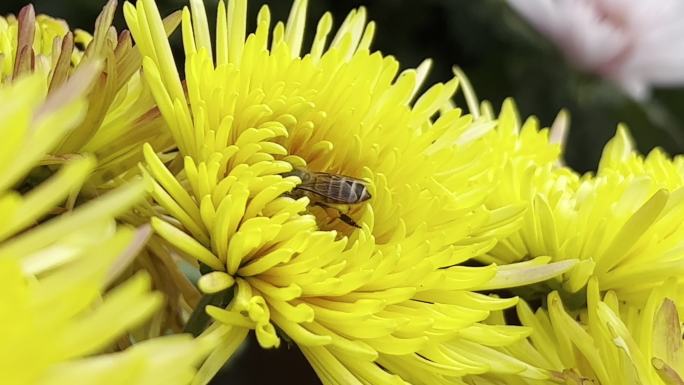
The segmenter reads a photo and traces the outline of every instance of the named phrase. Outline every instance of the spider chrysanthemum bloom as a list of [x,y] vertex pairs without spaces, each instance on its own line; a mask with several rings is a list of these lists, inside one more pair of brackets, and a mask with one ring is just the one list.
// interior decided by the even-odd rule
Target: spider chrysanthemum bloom
[[[118,33],[111,24],[118,2],[110,0],[104,7],[97,21],[92,35],[82,30],[70,31],[66,22],[43,15],[35,16],[31,4],[21,9],[17,17],[0,18],[0,53],[1,61],[0,84],[11,85],[29,73],[39,77],[45,85],[49,97],[58,98],[57,91],[80,71],[88,66],[96,80],[83,85],[88,108],[78,124],[60,136],[57,143],[44,152],[30,179],[43,179],[55,173],[62,165],[85,156],[97,158],[95,169],[89,171],[87,180],[74,190],[63,206],[68,209],[82,201],[92,198],[129,181],[139,175],[138,163],[142,160],[142,144],[148,142],[161,152],[172,146],[171,135],[163,127],[163,121],[152,96],[140,73],[142,57],[132,41],[129,31],[125,30]],[[178,290],[183,290],[193,305],[199,297],[163,248],[153,246],[144,249],[121,274],[131,276],[141,269],[147,270],[153,280],[153,286],[167,294],[166,311],[155,313],[153,322],[148,323],[150,336],[182,330],[175,318],[166,316],[177,304]],[[168,34],[180,23],[180,11],[164,19],[164,27]],[[144,220],[131,220],[134,226],[144,225]],[[168,281],[179,282],[171,286]]]
[[120,283],[117,276],[141,247],[150,232],[117,226],[115,218],[143,199],[144,187],[140,182],[121,187],[62,215],[64,209],[58,206],[81,187],[96,166],[92,157],[81,157],[68,160],[52,175],[42,180],[31,173],[41,161],[86,115],[85,90],[97,74],[95,66],[84,66],[74,73],[73,77],[49,95],[47,86],[40,74],[23,74],[0,88],[0,132],[4,140],[0,141],[0,207],[4,216],[0,226],[0,363],[0,383],[21,385],[36,384],[46,385],[127,383],[132,384],[187,384],[194,374],[196,364],[207,352],[209,340],[196,341],[187,335],[143,343],[121,353],[100,354],[123,343],[126,347],[133,342],[127,334],[149,318],[162,302],[161,294],[149,292],[149,278],[144,273]]
[[683,343],[677,305],[673,298],[678,297],[676,281],[670,280],[651,290],[642,306],[638,308],[623,304],[612,290],[601,297],[597,280],[590,279],[587,289],[587,308],[579,312],[567,311],[557,291],[548,295],[548,310],[539,309],[534,313],[523,300],[518,304],[517,311],[521,324],[533,328],[531,336],[526,340],[502,349],[504,353],[524,360],[538,367],[550,370],[555,381],[540,382],[513,376],[473,376],[465,382],[474,385],[538,384],[599,385],[628,384],[675,385],[684,383],[684,358],[682,354]]
[[[158,212],[151,225],[175,250],[201,262],[199,288],[217,301],[205,309],[216,321],[210,328],[223,330],[225,342],[207,360],[196,383],[205,383],[231,355],[251,328],[262,347],[278,347],[282,334],[295,341],[325,384],[400,383],[432,384],[458,380],[464,374],[490,371],[517,372],[540,378],[543,374],[490,348],[520,339],[528,329],[479,324],[491,311],[511,306],[517,301],[473,293],[496,275],[496,266],[466,267],[458,264],[490,249],[498,238],[514,230],[523,207],[510,205],[491,212],[482,205],[492,184],[492,175],[470,145],[479,139],[471,118],[457,109],[443,109],[456,89],[456,81],[436,85],[420,96],[416,95],[426,68],[399,73],[397,60],[368,49],[375,29],[362,8],[350,14],[328,46],[332,23],[329,13],[320,20],[310,52],[302,54],[306,1],[295,1],[287,23],[277,23],[271,35],[269,8],[259,11],[256,31],[246,37],[246,1],[219,2],[214,50],[204,8],[199,0],[183,11],[183,38],[186,58],[184,82],[177,72],[155,3],[147,0],[125,6],[125,17],[143,56],[144,74],[179,149],[179,159],[166,165],[149,145],[145,149],[145,168]],[[307,197],[297,199],[288,195],[302,180],[285,174],[294,167],[364,179],[372,198],[345,213],[359,228],[340,220],[338,209],[315,207]]]
[[[52,94],[81,67],[98,63],[98,72],[96,80],[86,96],[89,106],[85,116],[41,162],[48,170],[80,154],[93,154],[99,161],[84,188],[83,194],[98,195],[93,189],[109,189],[120,184],[132,174],[137,173],[137,164],[141,159],[142,143],[151,142],[161,151],[171,145],[170,136],[161,128],[162,122],[150,93],[140,76],[141,56],[133,45],[129,32],[124,30],[120,33],[111,25],[117,5],[116,0],[109,0],[96,22],[93,35],[81,30],[71,31],[65,21],[42,15],[36,16],[32,5],[25,6],[16,16],[0,17],[0,83],[8,84],[26,74],[35,73],[40,75]],[[180,14],[174,14],[165,20],[165,26],[169,32],[176,28]]]
[[501,242],[481,260],[502,264],[547,255],[554,260],[579,259],[578,265],[558,282],[566,292],[575,293],[584,288],[590,276],[595,275],[603,290],[616,290],[621,299],[642,302],[653,287],[660,285],[670,276],[679,276],[682,268],[678,254],[684,238],[680,224],[684,218],[681,202],[684,192],[681,188],[684,177],[681,158],[670,159],[660,150],[655,150],[645,158],[636,152],[624,129],[620,128],[615,138],[606,146],[596,175],[579,175],[569,168],[560,166],[555,162],[540,163],[523,160],[515,166],[514,160],[489,201],[490,207],[525,202],[528,206],[523,225],[516,233]]

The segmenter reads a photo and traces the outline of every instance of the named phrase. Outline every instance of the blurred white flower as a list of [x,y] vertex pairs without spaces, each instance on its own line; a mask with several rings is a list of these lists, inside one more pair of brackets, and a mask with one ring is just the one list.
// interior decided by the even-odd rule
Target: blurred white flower
[[684,84],[684,8],[684,0],[508,0],[512,7],[540,32],[556,43],[571,62],[581,69],[612,80],[633,97],[640,100],[647,97],[652,86],[675,86]]

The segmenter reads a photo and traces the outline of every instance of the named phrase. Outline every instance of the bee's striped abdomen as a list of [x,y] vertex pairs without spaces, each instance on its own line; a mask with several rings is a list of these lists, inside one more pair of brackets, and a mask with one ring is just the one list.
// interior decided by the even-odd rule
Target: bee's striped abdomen
[[318,194],[329,203],[356,204],[369,199],[370,195],[364,182],[353,178],[334,174],[316,173],[313,191]]
[[338,204],[355,204],[363,202],[371,198],[371,196],[364,181],[355,178],[337,174],[318,172],[308,172],[302,169],[296,169],[288,174],[297,176],[303,181],[295,189],[315,194],[323,201],[327,203]]

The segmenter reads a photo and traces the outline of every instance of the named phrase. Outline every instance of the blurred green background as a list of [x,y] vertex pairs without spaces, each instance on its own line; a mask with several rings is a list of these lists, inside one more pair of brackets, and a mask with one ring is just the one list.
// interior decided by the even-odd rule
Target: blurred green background
[[[434,65],[427,84],[451,79],[451,65],[458,64],[469,77],[479,97],[491,101],[497,109],[506,97],[514,97],[522,117],[536,115],[543,126],[549,126],[561,108],[567,108],[571,117],[571,128],[566,153],[567,163],[579,171],[595,170],[604,143],[614,134],[617,123],[624,122],[630,128],[641,151],[646,152],[658,145],[673,155],[684,151],[684,134],[681,123],[684,119],[684,89],[656,90],[651,100],[640,104],[631,100],[610,84],[577,72],[568,66],[552,44],[536,33],[507,6],[504,0],[370,0],[362,1],[310,0],[308,38],[310,43],[318,18],[327,10],[331,11],[337,26],[352,8],[364,5],[370,16],[378,25],[374,47],[384,53],[396,56],[404,68],[416,67],[424,58],[434,58]],[[275,378],[285,383],[314,384],[319,382],[296,348],[284,346],[275,351],[262,351],[251,341],[239,356],[215,383],[219,384],[230,378],[230,384],[271,384]],[[40,0],[33,2],[38,12],[66,19],[72,27],[90,30],[104,2],[88,0],[61,1]],[[270,6],[274,20],[286,20],[291,1],[272,0]],[[163,15],[185,6],[185,0],[157,0]],[[4,0],[0,6],[0,14],[16,13],[26,1]],[[250,5],[250,31],[254,26],[255,15],[265,0],[251,0]],[[179,31],[173,39],[177,53],[181,53]],[[206,1],[211,21],[216,1]],[[115,21],[118,28],[125,26],[120,10]],[[268,370],[262,370],[264,363],[268,361]]]

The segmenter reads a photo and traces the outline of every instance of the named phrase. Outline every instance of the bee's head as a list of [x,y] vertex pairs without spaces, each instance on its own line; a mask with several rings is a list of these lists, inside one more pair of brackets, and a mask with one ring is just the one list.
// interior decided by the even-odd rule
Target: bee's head
[[291,171],[282,174],[283,177],[293,176],[297,176],[302,182],[303,183],[307,182],[310,178],[310,174],[306,169],[294,167]]

